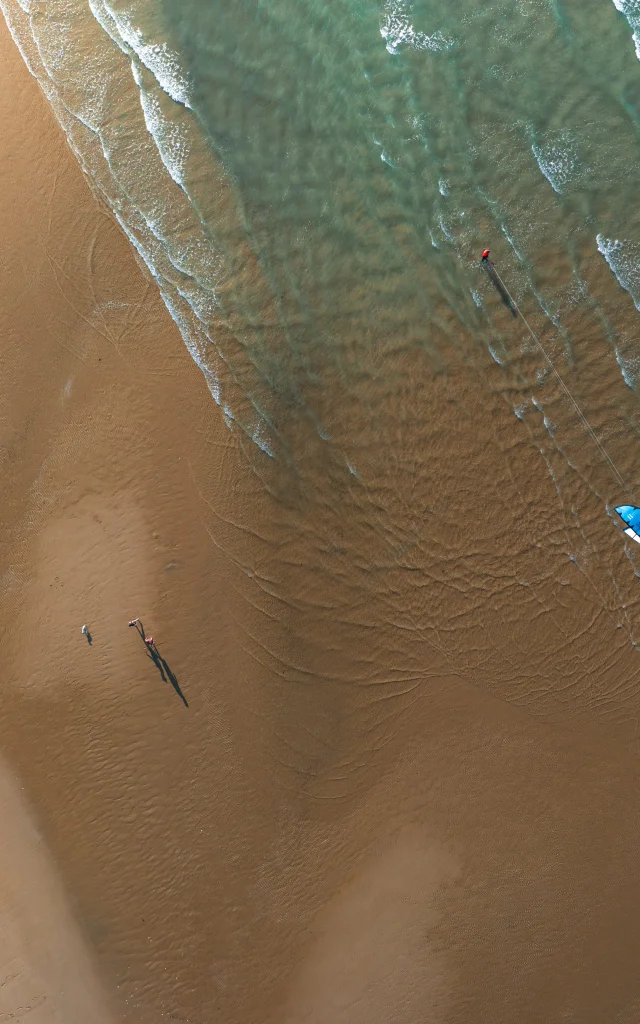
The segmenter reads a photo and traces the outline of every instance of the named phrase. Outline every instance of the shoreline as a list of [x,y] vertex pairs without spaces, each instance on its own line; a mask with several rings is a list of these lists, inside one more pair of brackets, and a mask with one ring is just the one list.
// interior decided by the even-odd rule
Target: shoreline
[[[48,107],[4,28],[0,32],[0,103],[7,141],[0,158],[4,274],[0,278],[0,449],[3,459],[2,638],[6,679],[0,729],[0,789],[11,823],[2,852],[4,883],[16,894],[14,915],[1,932],[5,976],[16,967],[22,982],[0,993],[0,1013],[35,1003],[34,1023],[90,1021],[130,1024],[157,1024],[159,1017],[230,1024],[382,1024],[427,1019],[448,1024],[560,1021],[569,1007],[579,1020],[630,1019],[640,1002],[635,956],[640,900],[634,879],[639,831],[629,814],[638,784],[635,698],[616,688],[634,678],[635,652],[614,639],[613,611],[578,565],[565,566],[563,545],[541,552],[534,539],[550,533],[555,487],[523,426],[505,453],[500,429],[513,415],[495,395],[487,417],[485,395],[461,355],[449,378],[425,368],[422,351],[413,352],[401,369],[425,384],[426,418],[388,441],[417,494],[390,492],[374,412],[353,407],[341,425],[363,437],[358,479],[323,446],[299,444],[308,476],[296,482],[269,460],[258,464],[226,425],[152,283],[143,276],[124,233],[95,201]],[[189,702],[186,708],[126,622],[139,615]],[[458,518],[446,515],[455,498],[482,503],[461,549]],[[508,538],[492,531],[511,501],[519,519]],[[567,653],[585,638],[578,662]],[[427,474],[422,451],[434,453]]]

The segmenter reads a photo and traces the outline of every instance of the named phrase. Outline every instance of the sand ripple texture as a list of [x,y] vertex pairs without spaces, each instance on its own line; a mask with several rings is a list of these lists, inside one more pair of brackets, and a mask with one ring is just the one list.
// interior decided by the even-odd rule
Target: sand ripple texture
[[[84,378],[86,436],[55,406],[61,430],[32,454],[37,468],[16,501],[21,563],[2,577],[3,597],[19,597],[26,630],[7,640],[22,724],[34,738],[27,758],[19,730],[5,730],[10,752],[47,812],[50,838],[77,898],[105,973],[146,1019],[316,1022],[421,1019],[538,1021],[539,998],[549,998],[549,1019],[637,1020],[635,837],[640,547],[625,541],[611,510],[621,499],[638,500],[638,210],[629,170],[639,165],[640,74],[629,5],[462,0],[457,4],[390,2],[150,3],[0,0],[8,23],[98,195],[107,202],[159,290],[207,384],[206,407],[172,367],[168,336],[156,337],[133,283],[139,319],[100,352],[103,388]],[[190,707],[150,682],[122,639],[124,588],[131,602],[151,607]],[[513,317],[477,261],[486,243],[530,325],[630,489],[624,494],[522,320]],[[78,319],[87,328],[100,249],[72,218],[59,267],[84,267]],[[104,634],[90,670],[58,637],[89,596]],[[390,947],[398,952],[387,988],[379,984]],[[557,963],[563,964],[562,991],[546,992]],[[37,628],[49,659],[23,641]],[[89,359],[81,329],[68,343]],[[73,490],[82,465],[92,488]]]
[[[154,279],[229,426],[237,432],[253,475],[283,506],[263,527],[269,568],[240,559],[255,583],[300,606],[306,616],[370,630],[374,650],[356,674],[391,679],[411,692],[415,651],[431,642],[453,674],[491,664],[490,686],[504,674],[510,698],[541,709],[574,694],[579,706],[610,714],[609,702],[571,670],[563,694],[550,694],[543,680],[550,647],[575,651],[594,616],[609,614],[624,643],[636,642],[633,605],[635,555],[614,531],[610,507],[625,497],[523,323],[512,319],[476,262],[479,248],[490,240],[504,279],[629,487],[633,480],[638,426],[635,368],[637,206],[622,183],[640,157],[632,111],[639,71],[627,21],[612,5],[562,10],[538,2],[462,4],[455,16],[437,4],[338,4],[330,17],[323,4],[266,4],[233,12],[220,4],[64,0],[1,0],[7,21],[89,178],[107,201]],[[486,602],[498,633],[526,620],[528,632],[540,630],[535,666],[494,665],[492,633],[475,636],[465,625]],[[533,451],[546,467],[550,502],[543,513],[533,510],[523,474]],[[550,641],[546,587],[559,587],[571,625]],[[570,588],[577,573],[590,580],[590,612],[573,607]],[[313,601],[315,577],[334,582],[328,608]],[[375,650],[380,623],[398,625],[390,650]],[[286,583],[271,579],[283,550],[293,562]],[[463,473],[448,453],[469,446]],[[510,408],[510,425],[497,428],[496,407]],[[553,553],[554,569],[540,567],[539,551]],[[483,464],[495,444],[497,463],[490,472]],[[458,386],[460,366],[471,367],[471,378]],[[615,75],[600,54],[616,55]]]

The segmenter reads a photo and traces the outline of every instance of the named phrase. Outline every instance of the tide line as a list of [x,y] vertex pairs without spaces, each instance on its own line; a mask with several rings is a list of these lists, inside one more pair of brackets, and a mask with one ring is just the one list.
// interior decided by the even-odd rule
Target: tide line
[[555,365],[506,286],[492,262],[491,269],[513,306],[524,323],[528,331],[573,407],[596,446],[607,463],[623,493],[629,493],[626,484],[619,471],[578,404]]

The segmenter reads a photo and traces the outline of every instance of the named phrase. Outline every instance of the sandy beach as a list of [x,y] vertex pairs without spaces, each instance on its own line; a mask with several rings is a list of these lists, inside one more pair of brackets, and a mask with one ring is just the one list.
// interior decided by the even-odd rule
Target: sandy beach
[[[637,1022],[640,1005],[635,949],[640,935],[640,891],[636,882],[638,753],[637,654],[591,576],[570,564],[557,584],[558,551],[534,545],[556,501],[553,483],[523,427],[510,449],[500,428],[514,416],[495,393],[492,417],[479,417],[480,385],[462,356],[447,377],[415,365],[431,415],[419,440],[436,453],[410,510],[416,534],[391,533],[409,506],[379,483],[380,532],[370,531],[349,475],[321,462],[315,495],[338,494],[332,505],[295,491],[277,465],[256,462],[226,425],[155,288],[111,214],[96,199],[3,23],[0,32],[1,179],[0,374],[2,709],[0,724],[2,839],[0,846],[0,1017],[29,1023],[338,1024]],[[390,544],[402,549],[397,571],[369,603],[356,598],[358,572],[383,564]],[[442,510],[469,495],[484,512],[467,526],[468,553],[462,559],[455,518]],[[511,501],[522,510],[521,529],[503,538],[489,530]],[[155,661],[128,620],[138,616],[158,647]],[[380,481],[374,446],[361,468]],[[312,465],[318,454],[311,446],[299,456]],[[347,423],[366,437],[367,422]]]

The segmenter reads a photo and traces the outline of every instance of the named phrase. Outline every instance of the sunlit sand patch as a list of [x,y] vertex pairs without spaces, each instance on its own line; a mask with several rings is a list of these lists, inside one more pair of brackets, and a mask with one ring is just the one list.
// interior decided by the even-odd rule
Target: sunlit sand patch
[[[40,691],[58,687],[97,685],[96,666],[88,658],[99,661],[106,652],[117,656],[117,645],[127,639],[126,622],[133,614],[142,614],[153,605],[153,590],[146,553],[152,542],[141,514],[130,500],[117,499],[110,503],[93,496],[87,496],[45,525],[37,538],[33,568],[35,575],[22,593],[27,599],[25,611],[19,615],[18,633],[22,666],[18,681],[20,689],[35,697]],[[91,652],[80,629],[86,623],[93,642]],[[108,672],[105,678],[109,687],[118,686],[118,679]]]
[[364,1024],[373,1020],[414,1020],[445,1021],[448,1008],[449,968],[441,953],[430,944],[429,935],[438,922],[437,897],[443,886],[454,880],[460,868],[453,857],[421,829],[407,827],[369,858],[360,871],[329,905],[315,925],[313,942],[292,989],[285,1021],[291,1024]]
[[67,1024],[107,1024],[115,1019],[109,1010],[89,955],[44,842],[34,825],[20,789],[10,778],[9,768],[0,762],[0,808],[3,824],[0,848],[0,968],[2,975],[0,990],[0,1019],[45,1024],[63,1021]]

